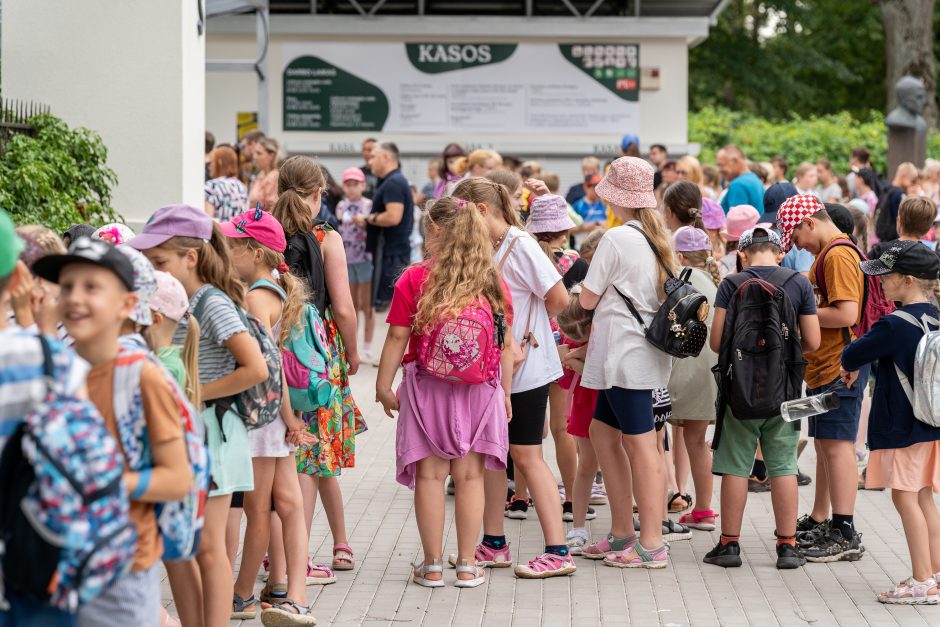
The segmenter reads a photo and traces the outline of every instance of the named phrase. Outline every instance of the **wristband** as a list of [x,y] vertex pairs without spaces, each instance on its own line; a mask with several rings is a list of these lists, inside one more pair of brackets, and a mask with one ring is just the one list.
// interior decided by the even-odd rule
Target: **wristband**
[[130,495],[130,499],[137,500],[145,494],[148,489],[151,478],[151,469],[148,468],[139,472],[138,475],[138,481],[135,490]]

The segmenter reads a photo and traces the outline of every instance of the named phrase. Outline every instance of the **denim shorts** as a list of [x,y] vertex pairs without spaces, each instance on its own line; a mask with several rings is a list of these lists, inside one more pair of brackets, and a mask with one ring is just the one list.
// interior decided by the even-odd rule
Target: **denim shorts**
[[807,388],[806,395],[810,396],[827,392],[833,388],[840,398],[840,404],[839,408],[808,418],[808,433],[810,437],[823,440],[838,440],[855,442],[857,438],[861,408],[870,368],[868,364],[859,370],[859,377],[851,389],[839,385],[839,379],[818,388]]
[[594,419],[621,431],[624,435],[639,435],[650,432],[655,429],[653,406],[653,391],[649,389],[643,390],[637,390],[615,387],[600,391],[594,415]]
[[371,283],[373,277],[374,267],[372,261],[364,261],[366,262],[352,263],[347,264],[349,280],[349,284],[358,284]]

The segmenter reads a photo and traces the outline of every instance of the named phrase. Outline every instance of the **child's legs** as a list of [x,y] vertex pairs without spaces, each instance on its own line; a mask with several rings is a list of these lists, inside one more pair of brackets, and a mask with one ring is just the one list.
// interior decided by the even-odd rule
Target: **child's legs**
[[[285,549],[283,543],[283,532],[281,520],[276,513],[272,511],[271,518],[269,553],[269,574],[273,581],[284,582],[287,578],[287,564],[285,556]],[[297,473],[303,501],[303,508],[306,531],[306,537],[309,541],[309,536],[316,504],[318,488],[318,477],[304,473]]]
[[240,536],[240,530],[242,517],[244,513],[243,507],[230,507],[227,517],[225,535],[226,551],[231,565],[234,570]]
[[[286,560],[288,591],[288,597],[306,606],[306,595],[305,590],[308,537],[304,522],[303,499],[293,456],[275,458],[274,479],[271,492],[277,516],[281,523],[283,542]],[[273,579],[271,583],[282,583]]]
[[[474,563],[475,544],[483,521],[484,499],[483,475],[484,471],[484,458],[480,453],[470,452],[466,457],[450,460],[450,473],[455,483],[455,515],[458,549],[458,558]],[[468,574],[462,576],[473,579],[473,575]]]
[[[444,517],[445,513],[444,504],[445,497],[443,484],[450,470],[450,463],[446,460],[436,457],[428,457],[417,462],[414,496],[416,519],[423,549],[425,564],[441,558],[443,539]],[[428,577],[440,579],[440,574],[432,574]]]
[[572,502],[574,520],[572,525],[576,528],[584,528],[586,523],[585,519],[595,476],[598,469],[598,461],[590,440],[586,438],[574,437],[578,450],[578,465],[573,487]]
[[940,573],[940,513],[935,502],[932,488],[928,487],[921,490],[918,494],[918,501],[926,522],[928,529],[928,533],[930,540],[930,547],[931,569],[934,574]]
[[360,292],[359,306],[364,315],[364,342],[369,343],[373,342],[376,320],[374,310],[372,306],[372,286],[371,281],[357,285]]
[[820,444],[826,459],[826,466],[829,488],[829,495],[833,514],[852,515],[854,511],[857,494],[857,467],[853,440],[817,440]]
[[271,491],[274,480],[275,458],[267,457],[254,457],[252,461],[255,483],[254,490],[244,494],[244,510],[247,518],[247,522],[239,574],[234,586],[234,592],[243,599],[251,595],[257,573],[268,545],[270,534],[270,521]]
[[633,470],[634,488],[637,502],[641,528],[640,539],[642,546],[648,549],[655,549],[663,545],[662,522],[665,518],[664,514],[665,474],[664,460],[656,446],[657,434],[652,430],[645,433],[634,435],[623,435],[623,441]]
[[[712,508],[713,476],[711,471],[712,459],[711,449],[706,442],[706,434],[709,421],[701,420],[699,421],[686,421],[682,429],[682,440],[689,460],[695,495],[696,510],[701,511],[708,510]],[[680,441],[677,435],[676,442]]]
[[935,571],[931,568],[930,540],[928,525],[919,501],[919,494],[914,492],[892,489],[892,500],[900,516],[911,558],[912,572],[915,579],[922,581],[933,576]]
[[496,471],[484,470],[483,476],[485,501],[484,506],[483,533],[487,535],[504,536],[504,520],[505,502],[508,484],[506,470]]
[[608,495],[611,517],[611,534],[618,538],[624,538],[634,535],[632,516],[632,505],[633,493],[631,479],[631,470],[626,451],[621,442],[621,430],[598,420],[593,420],[589,428],[590,443],[594,450],[604,477],[605,487]]
[[811,515],[812,519],[820,522],[829,518],[830,508],[829,474],[827,464],[827,459],[821,441],[817,439],[814,442],[814,447],[817,455],[816,478],[815,484],[814,505]]
[[303,473],[298,473],[298,475],[303,501],[303,507],[305,524],[308,536],[311,530],[315,510],[319,487],[319,477]]
[[330,477],[319,477],[318,482],[318,490],[323,507],[332,535],[334,545],[348,543],[346,531],[343,497],[338,477],[332,476]]
[[721,533],[726,536],[740,536],[745,506],[748,492],[748,477],[743,477],[724,474],[721,479],[720,505],[721,513]]
[[361,283],[357,283],[350,280],[350,292],[352,297],[354,309],[357,313],[363,310],[363,304],[361,298]]
[[[675,482],[674,466],[672,462],[671,455],[665,450],[666,426],[655,432],[655,440],[665,483],[665,492],[668,492],[677,493],[677,488]],[[665,521],[668,517],[668,505],[665,493],[660,501],[660,520]],[[638,495],[634,493],[634,497],[637,501],[638,511],[639,507]],[[626,439],[623,444],[626,446]]]
[[685,430],[685,426],[673,426],[670,441],[670,446],[673,459],[676,488],[679,493],[685,493],[688,488],[688,483],[691,467],[690,453],[687,448],[684,434]]
[[[528,499],[529,497],[528,485],[524,474],[518,464],[514,464],[514,498],[523,499]],[[504,490],[504,496],[506,493]]]
[[509,444],[517,473],[517,481],[520,474],[524,475],[528,484],[528,488],[535,504],[546,545],[563,545],[565,541],[564,529],[559,504],[558,489],[553,474],[543,458],[541,444]]
[[549,388],[550,428],[555,445],[556,460],[565,490],[565,499],[571,502],[575,474],[577,470],[577,446],[573,437],[567,431],[567,423],[565,413],[569,391],[562,388],[554,382]]
[[164,562],[170,585],[172,595],[182,627],[199,627],[203,621],[203,607],[202,584],[198,565],[195,559],[180,561]]
[[[796,520],[798,512],[798,487],[796,474],[786,476],[771,476],[771,496],[776,526],[777,536],[786,537],[796,536]],[[724,510],[721,515],[725,515]]]
[[233,594],[232,568],[226,552],[225,529],[232,495],[226,494],[208,498],[205,510],[204,526],[197,558],[202,582],[204,617],[202,624],[206,627],[223,627],[228,625],[232,607],[231,602]]
[[793,425],[777,417],[760,422],[760,444],[768,476],[771,482],[772,502],[775,515],[776,531],[779,536],[790,537],[796,534],[796,519],[798,511],[798,490],[797,477],[799,470],[797,464],[797,452],[800,434]]

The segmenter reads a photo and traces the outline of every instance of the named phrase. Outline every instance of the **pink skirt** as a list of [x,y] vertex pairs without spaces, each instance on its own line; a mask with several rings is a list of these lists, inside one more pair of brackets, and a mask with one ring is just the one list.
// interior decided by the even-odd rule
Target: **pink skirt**
[[397,392],[400,408],[396,433],[397,482],[414,490],[417,461],[433,456],[448,460],[462,458],[472,451],[484,455],[485,468],[489,470],[505,470],[508,450],[508,426],[503,389],[498,381],[475,385],[453,384],[420,372],[416,363],[405,364],[403,379]]
[[918,492],[925,488],[932,488],[933,492],[940,493],[940,440],[923,442],[899,449],[881,449],[870,452],[866,475],[866,488],[888,488],[901,491]]

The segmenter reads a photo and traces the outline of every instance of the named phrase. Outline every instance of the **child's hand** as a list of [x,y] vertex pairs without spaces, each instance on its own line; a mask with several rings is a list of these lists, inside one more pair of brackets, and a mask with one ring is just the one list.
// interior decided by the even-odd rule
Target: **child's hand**
[[390,389],[386,389],[384,390],[377,390],[376,395],[376,402],[381,403],[387,416],[394,419],[396,415],[393,415],[392,411],[399,411],[400,409],[399,403],[396,394]]
[[305,446],[311,446],[319,441],[317,437],[304,427],[301,427],[297,429],[289,429],[286,435],[286,440],[291,444],[298,447]]
[[366,216],[362,214],[358,214],[352,217],[352,221],[355,226],[362,228],[366,226]]
[[10,291],[11,300],[10,306],[14,313],[17,324],[22,327],[30,327],[35,321],[32,308],[32,293],[35,282],[29,269],[24,262],[18,261],[14,270],[14,276],[13,287]]
[[566,364],[574,360],[581,360],[583,361],[586,356],[587,350],[587,344],[582,345],[576,348],[571,348],[565,356],[563,360]]
[[545,195],[551,193],[544,181],[537,179],[531,178],[526,180],[524,184],[531,192],[537,196]]
[[357,351],[353,352],[347,352],[346,356],[347,366],[347,375],[350,376],[355,375],[358,371],[360,367],[361,363],[361,359]]
[[59,292],[58,286],[42,279],[37,279],[32,292],[31,306],[36,323],[43,334],[54,336],[60,319],[58,310]]
[[847,388],[851,388],[857,380],[859,375],[858,371],[851,372],[841,369],[840,374],[840,378]]
[[507,416],[507,423],[511,422],[513,415],[512,411],[511,398],[509,394],[506,394],[504,398],[505,398],[505,404]]

